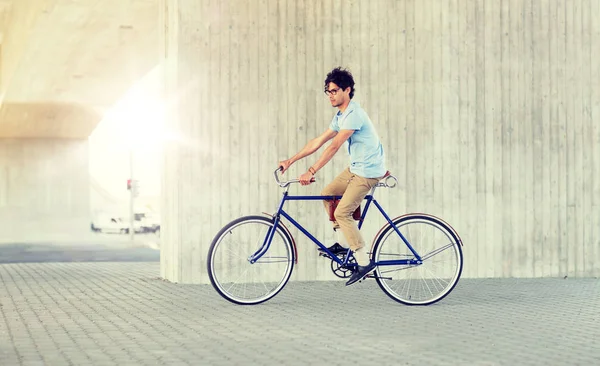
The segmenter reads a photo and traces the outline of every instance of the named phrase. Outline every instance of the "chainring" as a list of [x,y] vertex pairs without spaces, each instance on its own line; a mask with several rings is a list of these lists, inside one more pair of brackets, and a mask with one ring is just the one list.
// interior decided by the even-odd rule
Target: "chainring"
[[[332,259],[331,262],[331,267],[332,271],[337,277],[342,278],[347,278],[351,276],[353,272],[352,268],[348,268],[345,266],[340,265],[339,263]],[[348,259],[348,264],[352,264],[356,263],[356,261],[354,257],[353,256]],[[339,255],[338,258],[343,261],[344,259],[344,255]]]

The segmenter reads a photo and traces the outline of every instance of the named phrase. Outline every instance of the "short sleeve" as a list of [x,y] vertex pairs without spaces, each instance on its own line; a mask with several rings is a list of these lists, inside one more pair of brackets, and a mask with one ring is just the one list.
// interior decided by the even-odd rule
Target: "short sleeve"
[[360,130],[364,123],[359,113],[357,113],[353,110],[345,116],[339,127],[340,129],[351,130]]
[[334,115],[334,116],[330,124],[329,128],[334,131],[339,132],[340,130],[338,123],[338,119],[337,116]]

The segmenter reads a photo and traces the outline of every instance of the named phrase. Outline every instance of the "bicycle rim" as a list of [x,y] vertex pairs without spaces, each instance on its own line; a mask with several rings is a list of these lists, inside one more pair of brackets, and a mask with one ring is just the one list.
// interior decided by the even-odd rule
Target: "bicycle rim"
[[268,231],[272,226],[271,220],[263,217],[244,217],[231,223],[221,230],[211,245],[208,262],[209,276],[214,288],[226,299],[237,304],[256,304],[266,301],[274,296],[285,286],[291,275],[293,267],[293,253],[290,241],[286,234],[278,227],[274,234],[271,244],[267,252],[255,263],[250,263],[249,257],[256,253],[262,245]]
[[[460,277],[463,263],[462,251],[458,240],[452,231],[439,221],[427,216],[407,216],[397,220],[395,224],[411,245],[422,258],[423,263],[419,265],[382,265],[376,269],[377,281],[384,292],[393,299],[406,305],[426,305],[434,303],[444,298],[454,288]],[[415,259],[414,255],[392,227],[388,226],[380,235],[374,249],[376,261]]]

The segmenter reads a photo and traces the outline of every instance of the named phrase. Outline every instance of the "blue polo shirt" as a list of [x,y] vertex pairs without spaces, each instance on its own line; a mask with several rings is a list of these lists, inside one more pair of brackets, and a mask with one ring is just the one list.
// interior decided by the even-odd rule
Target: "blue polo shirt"
[[367,178],[376,178],[384,176],[386,172],[384,150],[374,126],[367,114],[360,106],[357,102],[351,101],[344,112],[338,111],[331,121],[330,128],[338,133],[341,130],[356,130],[347,141],[348,145],[348,152],[351,160],[350,171],[354,174]]

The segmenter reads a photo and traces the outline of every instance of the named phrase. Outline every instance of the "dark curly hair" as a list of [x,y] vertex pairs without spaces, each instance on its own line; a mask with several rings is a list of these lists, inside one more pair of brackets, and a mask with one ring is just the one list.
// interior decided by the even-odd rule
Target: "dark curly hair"
[[324,84],[325,89],[327,89],[330,82],[332,82],[339,86],[343,90],[351,86],[351,90],[349,95],[352,100],[355,90],[354,86],[355,84],[352,74],[347,70],[340,68],[342,67],[337,67],[327,74]]

